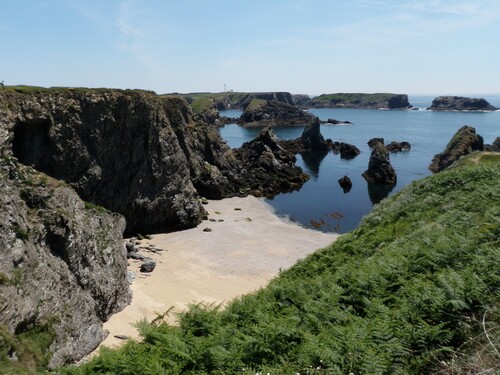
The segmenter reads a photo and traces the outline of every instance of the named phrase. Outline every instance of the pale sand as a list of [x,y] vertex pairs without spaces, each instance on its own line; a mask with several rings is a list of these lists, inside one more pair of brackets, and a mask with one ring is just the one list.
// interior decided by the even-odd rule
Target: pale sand
[[[143,274],[139,272],[140,261],[129,260],[129,270],[136,272],[136,278],[130,287],[133,294],[132,303],[121,312],[114,315],[104,325],[104,329],[109,331],[108,338],[101,344],[110,347],[122,344],[123,340],[116,339],[114,335],[123,335],[133,338],[139,337],[137,331],[132,324],[144,318],[150,321],[156,317],[158,313],[163,313],[173,306],[173,310],[165,320],[175,324],[176,317],[175,312],[181,311],[189,304],[195,302],[226,303],[236,297],[258,289],[265,285],[283,269],[289,268],[300,259],[320,248],[325,247],[336,239],[338,235],[309,230],[277,217],[268,205],[254,197],[248,197],[211,201],[204,207],[209,213],[209,218],[217,221],[205,221],[195,228],[173,233],[154,235],[151,240],[142,241],[140,246],[151,244],[164,251],[157,253],[141,252],[157,262],[155,270],[149,274]],[[213,229],[211,232],[203,232],[206,227]]]

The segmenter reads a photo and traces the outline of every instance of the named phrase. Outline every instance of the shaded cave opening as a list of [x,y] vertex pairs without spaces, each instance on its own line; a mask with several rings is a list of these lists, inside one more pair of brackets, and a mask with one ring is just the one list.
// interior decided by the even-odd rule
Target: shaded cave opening
[[50,158],[52,146],[49,135],[49,130],[52,122],[48,119],[33,119],[33,120],[18,122],[14,128],[14,135],[12,143],[12,148],[14,156],[24,165],[31,166],[38,170],[47,174],[52,175],[52,169],[50,163]]

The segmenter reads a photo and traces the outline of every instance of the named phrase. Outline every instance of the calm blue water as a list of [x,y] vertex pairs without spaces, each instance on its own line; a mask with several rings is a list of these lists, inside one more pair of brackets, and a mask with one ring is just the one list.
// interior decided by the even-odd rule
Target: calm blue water
[[[362,217],[370,211],[373,205],[389,194],[393,194],[414,180],[431,174],[428,167],[434,155],[442,151],[455,132],[464,125],[474,126],[479,134],[483,136],[485,143],[492,143],[495,138],[500,135],[500,112],[469,113],[453,112],[408,111],[404,110],[397,111],[346,109],[313,109],[309,111],[323,120],[330,118],[352,121],[353,125],[322,125],[321,130],[324,137],[337,141],[355,144],[362,153],[352,160],[344,160],[331,152],[327,154],[297,154],[297,164],[312,177],[300,190],[289,193],[280,194],[267,201],[275,210],[278,215],[286,216],[308,227],[312,227],[311,220],[323,223],[319,230],[326,231],[335,230],[342,233],[352,230],[358,225]],[[396,186],[369,186],[361,175],[367,168],[371,151],[366,142],[372,137],[384,137],[386,143],[393,141],[409,141],[413,148],[408,152],[391,154],[391,162],[398,175],[398,182]],[[230,147],[239,147],[243,143],[254,138],[261,129],[246,129],[234,124],[220,128],[220,134],[228,143]],[[299,137],[303,131],[303,127],[282,127],[273,129],[280,139],[293,139]],[[428,107],[434,97],[410,97],[411,104],[420,108]],[[352,190],[345,194],[336,181],[345,175],[349,176],[353,184]],[[500,96],[486,98],[491,104],[500,107]],[[238,118],[240,112],[231,109],[231,113],[220,114]]]

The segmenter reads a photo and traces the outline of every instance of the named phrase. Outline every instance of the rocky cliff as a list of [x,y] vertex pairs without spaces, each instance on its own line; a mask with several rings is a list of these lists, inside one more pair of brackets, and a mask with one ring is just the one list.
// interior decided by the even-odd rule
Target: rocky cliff
[[373,94],[357,93],[337,93],[335,94],[324,94],[313,98],[302,104],[302,107],[309,108],[348,108],[371,109],[407,109],[412,107],[408,100],[408,95],[404,94],[395,94],[377,93]]
[[19,160],[55,178],[68,182],[83,199],[124,215],[127,221],[127,232],[151,233],[191,227],[201,222],[202,208],[197,199],[197,194],[190,179],[188,163],[171,125],[178,119],[166,117],[160,98],[152,93],[140,91],[62,89],[60,90],[8,91],[0,93],[0,105],[3,109],[1,127],[4,135],[0,139],[1,146],[10,149]]
[[431,107],[427,108],[428,110],[439,111],[493,111],[498,109],[482,98],[474,98],[455,96],[441,96],[436,98],[432,102]]
[[[18,163],[14,158],[4,155],[1,162],[0,173],[0,253],[0,353],[8,353],[12,360],[24,363],[33,360],[33,344],[43,339],[43,345],[38,349],[45,354],[50,365],[54,366],[78,360],[95,348],[105,336],[101,323],[130,303],[130,297],[126,274],[126,255],[122,242],[125,221],[122,216],[83,202],[72,188],[65,184]],[[23,340],[31,340],[31,344],[23,345]]]

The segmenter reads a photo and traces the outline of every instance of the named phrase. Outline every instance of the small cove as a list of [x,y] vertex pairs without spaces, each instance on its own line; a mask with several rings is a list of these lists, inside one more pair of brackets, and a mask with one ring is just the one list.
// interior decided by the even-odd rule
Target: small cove
[[[443,151],[453,134],[461,127],[465,125],[473,126],[484,139],[484,143],[491,144],[500,133],[500,112],[434,112],[425,110],[430,104],[433,97],[410,97],[410,101],[418,110],[325,109],[313,109],[309,111],[323,120],[330,118],[351,121],[353,125],[321,125],[321,131],[324,137],[336,141],[355,144],[362,153],[354,159],[346,160],[335,154],[306,153],[297,155],[297,164],[311,176],[310,180],[303,185],[301,189],[293,192],[279,194],[265,201],[274,208],[277,215],[287,217],[306,227],[327,232],[333,231],[343,233],[353,230],[358,226],[363,216],[371,210],[372,206],[387,196],[395,193],[413,181],[431,174],[428,167],[434,155]],[[383,137],[386,144],[392,141],[409,141],[412,146],[411,152],[391,153],[391,162],[398,175],[398,183],[394,186],[369,186],[361,175],[367,168],[371,150],[366,143],[373,137]],[[243,128],[233,123],[219,129],[220,133],[230,147],[238,147],[242,144],[255,138],[261,129],[255,128]],[[280,127],[273,129],[280,139],[294,139],[301,135],[304,127]],[[337,181],[345,175],[351,179],[353,186],[349,193],[344,193]],[[231,110],[220,112],[225,116],[238,117],[241,111]],[[500,108],[500,97],[485,97],[492,104]]]

